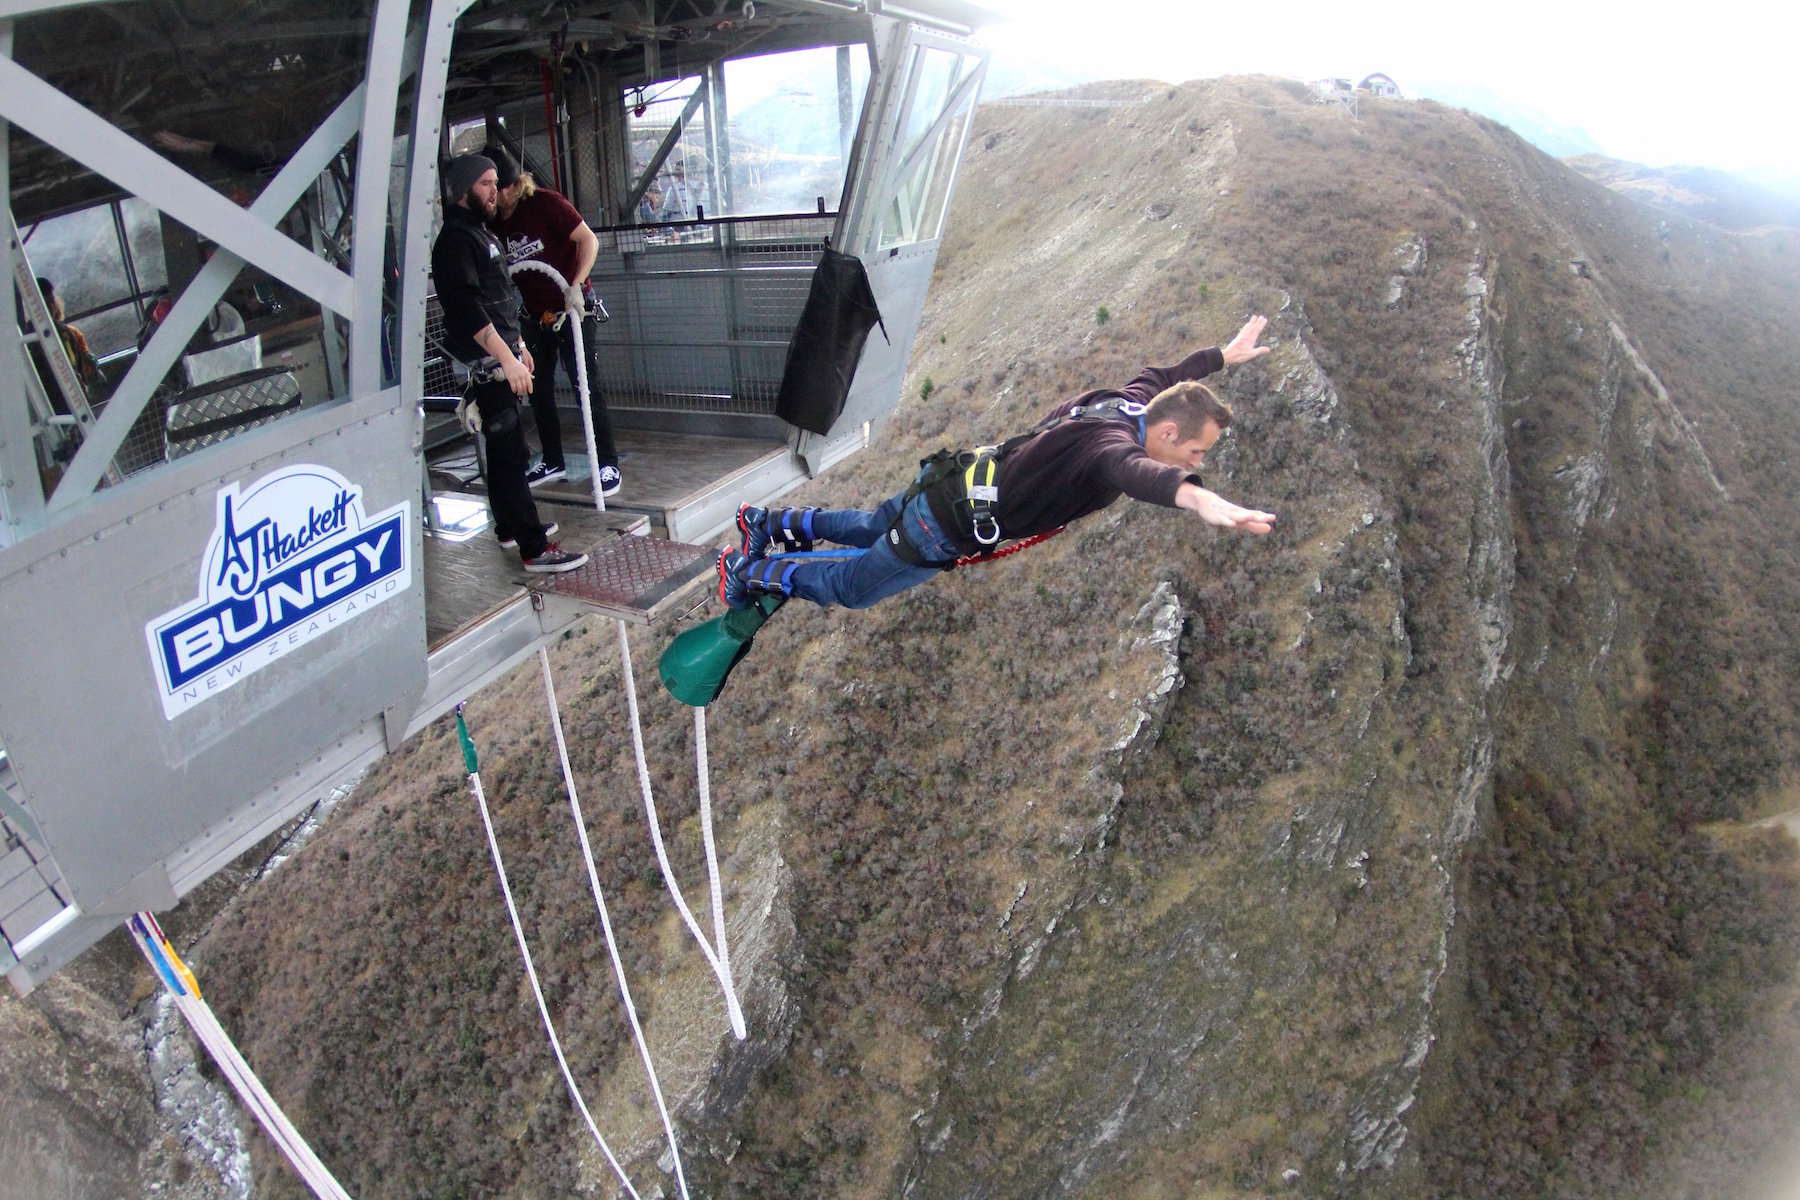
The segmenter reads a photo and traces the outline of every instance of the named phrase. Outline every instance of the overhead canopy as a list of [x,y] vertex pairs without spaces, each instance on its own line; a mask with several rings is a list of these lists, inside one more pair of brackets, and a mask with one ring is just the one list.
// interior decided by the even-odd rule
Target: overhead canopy
[[[14,57],[21,65],[146,144],[160,129],[226,145],[279,163],[365,75],[373,0],[328,4],[308,0],[134,0],[127,3],[69,3],[14,20]],[[993,16],[960,0],[911,0],[901,5],[878,0],[615,0],[478,0],[460,20],[445,103],[463,112],[543,86],[543,66],[554,52],[575,57],[623,87],[675,77],[723,57],[821,44],[870,12],[886,11],[967,35]],[[113,196],[116,187],[16,130],[11,138],[12,202],[20,223]]]

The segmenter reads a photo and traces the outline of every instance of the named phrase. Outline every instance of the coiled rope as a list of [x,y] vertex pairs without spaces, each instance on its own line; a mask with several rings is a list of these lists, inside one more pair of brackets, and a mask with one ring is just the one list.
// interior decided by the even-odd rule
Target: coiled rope
[[350,1200],[350,1196],[320,1160],[261,1083],[203,999],[195,976],[177,955],[150,912],[134,914],[126,926],[194,1032],[232,1086],[242,1103],[249,1109],[287,1159],[295,1171],[320,1200]]
[[[582,326],[582,313],[578,306],[567,306],[564,310],[570,323],[579,407],[582,417],[593,500],[598,511],[606,511],[599,475],[597,442],[594,428]],[[520,271],[531,270],[546,276],[566,295],[569,283],[553,266],[537,260],[525,260],[513,265],[509,270],[510,276],[517,276]]]

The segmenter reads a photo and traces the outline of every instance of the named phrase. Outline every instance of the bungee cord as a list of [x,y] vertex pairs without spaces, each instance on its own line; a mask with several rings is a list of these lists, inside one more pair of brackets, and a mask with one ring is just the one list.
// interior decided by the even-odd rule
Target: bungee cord
[[689,1195],[678,1144],[642,1027],[631,996],[601,887],[572,772],[546,649],[540,646],[539,655],[558,753],[580,847],[622,1000],[658,1110],[673,1158],[677,1181],[683,1200]]
[[127,921],[128,930],[194,1032],[239,1097],[307,1186],[322,1200],[351,1200],[349,1195],[298,1132],[252,1070],[202,998],[196,978],[178,956],[150,912],[144,910]]
[[516,941],[521,953],[526,973],[554,1054],[570,1095],[594,1139],[633,1200],[642,1199],[598,1128],[569,1067],[546,1002],[520,921],[480,778],[476,751],[459,704],[457,708],[457,729],[470,782],[478,807]]
[[660,830],[647,764],[636,688],[625,622],[617,621],[621,659],[637,771],[652,840],[662,874],[676,907],[721,986],[733,1035],[740,1041],[747,1038],[747,1028],[730,973],[723,912],[723,901],[711,828],[709,769],[704,736],[704,709],[697,709],[697,760],[703,840],[707,856],[717,950],[708,942],[676,882]]

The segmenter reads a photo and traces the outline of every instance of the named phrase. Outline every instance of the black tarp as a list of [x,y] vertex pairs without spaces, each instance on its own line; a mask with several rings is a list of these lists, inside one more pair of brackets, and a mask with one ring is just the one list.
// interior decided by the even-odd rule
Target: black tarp
[[782,419],[813,434],[825,435],[841,415],[869,330],[882,320],[862,261],[826,246],[814,274],[801,317],[789,345],[775,413]]

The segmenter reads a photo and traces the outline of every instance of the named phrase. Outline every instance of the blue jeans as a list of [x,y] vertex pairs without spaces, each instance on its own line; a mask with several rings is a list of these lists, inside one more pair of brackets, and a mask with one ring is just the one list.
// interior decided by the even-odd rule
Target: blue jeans
[[[940,572],[936,568],[915,566],[899,556],[885,537],[905,498],[901,492],[872,512],[860,510],[824,510],[814,514],[813,531],[818,538],[859,550],[836,558],[828,551],[818,551],[792,559],[797,565],[789,579],[791,594],[822,606],[835,605],[859,610],[926,581]],[[950,563],[960,552],[939,526],[923,494],[906,505],[900,531],[926,561]]]

